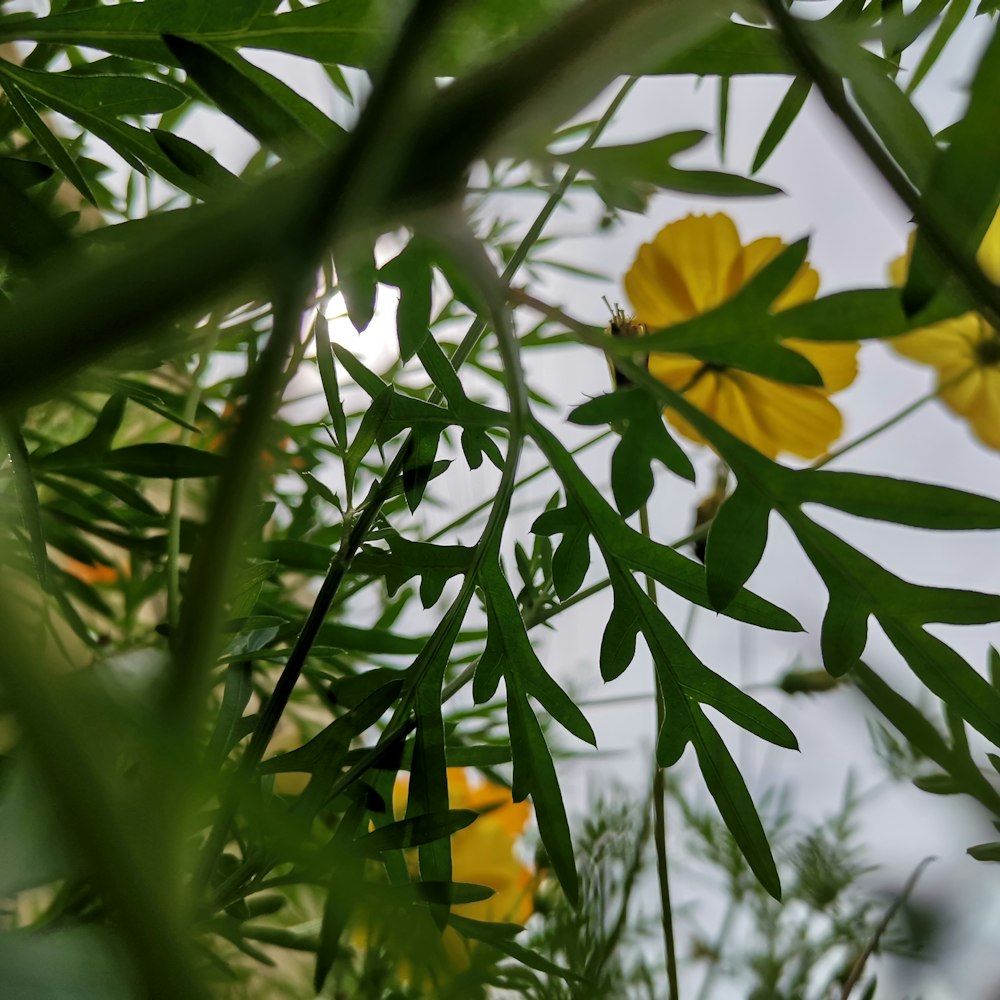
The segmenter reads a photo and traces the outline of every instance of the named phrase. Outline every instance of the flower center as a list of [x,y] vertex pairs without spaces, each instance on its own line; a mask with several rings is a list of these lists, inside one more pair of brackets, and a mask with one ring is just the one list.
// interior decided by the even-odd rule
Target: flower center
[[991,327],[987,327],[987,336],[976,344],[974,350],[977,365],[981,367],[990,367],[1000,364],[1000,332]]

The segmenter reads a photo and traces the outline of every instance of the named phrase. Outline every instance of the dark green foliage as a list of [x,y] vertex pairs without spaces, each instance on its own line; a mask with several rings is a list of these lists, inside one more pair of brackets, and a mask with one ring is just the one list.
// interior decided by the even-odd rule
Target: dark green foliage
[[[783,4],[766,27],[720,17],[711,5],[640,0],[383,4],[366,0],[106,3],[55,0],[42,17],[0,4],[0,42],[31,43],[0,58],[0,437],[4,441],[0,688],[2,710],[0,979],[35,995],[202,997],[236,982],[259,991],[279,949],[308,955],[308,975],[287,988],[383,997],[420,994],[425,974],[442,997],[480,996],[492,988],[576,998],[657,986],[649,970],[629,967],[620,945],[650,826],[644,819],[629,832],[618,924],[610,919],[593,849],[601,824],[579,824],[561,786],[566,748],[596,745],[595,731],[536,628],[608,587],[607,624],[579,685],[616,678],[648,652],[662,711],[655,765],[672,768],[690,746],[723,826],[685,803],[685,820],[732,875],[733,898],[753,899],[761,927],[775,929],[750,980],[757,996],[802,995],[772,898],[785,895],[818,911],[845,900],[860,869],[852,852],[817,834],[789,854],[750,792],[714,714],[777,747],[796,749],[795,735],[776,713],[701,660],[675,623],[674,598],[760,628],[799,632],[794,616],[744,587],[765,553],[772,513],[788,524],[829,593],[820,645],[828,672],[851,680],[927,767],[909,776],[928,793],[970,795],[998,816],[998,797],[970,751],[966,722],[1000,748],[1000,693],[926,626],[1000,621],[1000,597],[903,580],[809,517],[809,505],[925,530],[997,530],[1000,502],[927,482],[784,466],[762,457],[648,374],[649,351],[675,352],[785,383],[817,387],[819,372],[783,340],[883,339],[996,302],[977,295],[973,253],[996,208],[996,36],[978,65],[965,117],[935,138],[896,80],[898,60],[942,18],[907,88],[923,80],[970,4],[932,0],[912,10],[849,1],[800,30],[807,52],[795,48]],[[759,171],[829,74],[846,81],[881,168],[920,211],[955,231],[948,264],[923,232],[905,289],[851,289],[778,313],[774,305],[806,263],[807,240],[794,242],[720,307],[636,342],[599,336],[533,296],[545,268],[562,266],[543,231],[570,188],[608,212],[641,211],[655,190],[733,197],[775,195],[776,187],[736,174],[672,164],[708,137],[696,128],[623,144],[599,143],[634,79],[596,123],[562,127],[623,74],[719,76],[721,147],[734,112],[729,93],[747,73],[788,77],[789,86],[753,158]],[[458,869],[452,845],[488,826],[492,810],[530,799],[544,861],[526,892],[558,894],[550,926],[579,931],[556,945],[513,922],[473,916],[494,894]],[[579,337],[612,354],[630,384],[575,407],[570,422],[609,427],[612,507],[541,412],[548,386],[527,385],[519,356],[530,349],[570,351]],[[704,567],[626,521],[696,473],[691,454],[663,420],[673,407],[731,467],[737,487],[711,520]],[[339,291],[354,329],[373,337],[378,284],[397,287],[396,360],[377,370],[341,344],[324,311]],[[945,712],[942,728],[862,662],[872,617]],[[259,60],[261,52],[311,61],[348,131]],[[240,169],[211,141],[181,135],[195,111],[241,127],[254,148]],[[518,245],[490,198],[517,185],[552,194]],[[533,507],[533,542],[513,537],[515,491],[544,474],[557,498]],[[455,807],[452,767],[477,768],[501,797],[482,809]],[[455,500],[456,458],[487,501],[433,532],[441,506]],[[856,928],[829,937],[860,954],[871,909],[851,903]],[[467,949],[468,966],[441,974],[442,939]],[[545,317],[533,331],[516,329],[508,312],[525,302]],[[519,479],[521,451],[541,452],[542,468]],[[28,916],[19,893],[38,889],[39,911]],[[322,411],[304,418],[290,404],[301,396]],[[379,267],[385,234],[403,248]],[[980,844],[972,856],[997,861],[997,845]],[[654,600],[656,583],[671,591],[670,608]],[[406,813],[392,800],[407,779]],[[880,37],[885,59],[860,43]]]

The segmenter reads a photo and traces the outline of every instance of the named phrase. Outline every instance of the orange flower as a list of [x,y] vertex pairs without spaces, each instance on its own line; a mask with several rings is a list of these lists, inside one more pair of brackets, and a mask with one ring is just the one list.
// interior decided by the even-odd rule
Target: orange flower
[[[465,768],[448,768],[449,805],[451,809],[467,809],[482,813],[476,821],[452,836],[453,881],[488,886],[496,891],[488,900],[454,906],[455,913],[479,920],[524,923],[533,912],[532,891],[534,872],[516,856],[515,845],[530,819],[531,807],[527,802],[514,803],[509,789],[485,780],[471,784]],[[408,779],[402,776],[396,783],[393,796],[394,813],[399,817],[404,814],[408,792]]]
[[[486,780],[471,781],[464,768],[448,768],[449,808],[479,811],[480,815],[473,823],[451,836],[453,882],[482,885],[495,890],[490,899],[452,906],[453,913],[480,921],[524,923],[532,914],[535,873],[516,855],[515,846],[532,813],[528,803],[513,803],[510,790]],[[353,945],[363,950],[384,939],[392,942],[397,977],[414,988],[424,988],[435,996],[439,986],[458,977],[472,966],[474,945],[448,926],[441,932],[427,913],[410,909],[405,915],[381,914],[379,920],[371,921],[374,915],[362,910],[351,934]],[[393,811],[398,819],[405,813],[409,782],[405,775],[397,780],[393,793]],[[416,871],[415,851],[407,861]]]
[[66,556],[61,561],[61,567],[65,572],[86,584],[92,585],[99,584],[112,584],[117,582],[121,577],[119,570],[114,566],[98,562],[85,563],[74,558]]

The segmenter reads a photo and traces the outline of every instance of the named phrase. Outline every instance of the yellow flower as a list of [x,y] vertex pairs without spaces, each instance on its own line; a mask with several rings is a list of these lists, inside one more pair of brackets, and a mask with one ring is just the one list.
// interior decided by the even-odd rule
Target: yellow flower
[[[936,368],[938,373],[938,396],[953,412],[966,419],[978,439],[989,447],[1000,450],[1000,333],[974,311],[889,340],[890,346],[902,355]],[[1000,283],[1000,212],[989,226],[976,258],[984,271],[994,282]],[[901,285],[905,282],[913,246],[912,234],[907,253],[890,265],[890,275],[894,283]]]
[[[482,921],[524,923],[533,912],[532,893],[534,873],[515,853],[515,846],[530,818],[531,808],[527,802],[514,803],[509,789],[485,780],[470,783],[466,769],[448,768],[449,805],[451,809],[467,809],[482,813],[472,824],[454,834],[451,838],[453,881],[488,886],[496,891],[488,900],[453,906],[454,913]],[[407,778],[399,778],[394,789],[394,812],[400,818],[405,811],[408,789]]]
[[[825,453],[842,432],[842,415],[827,396],[850,385],[857,373],[857,344],[785,339],[783,345],[808,358],[824,380],[822,388],[790,385],[735,369],[709,365],[687,355],[655,352],[649,356],[649,372],[734,434],[770,458],[786,451],[810,460]],[[643,244],[623,281],[639,322],[652,331],[676,325],[720,306],[786,247],[778,237],[764,237],[744,246],[733,221],[723,213],[711,216],[689,216],[663,227],[651,243]],[[806,263],[773,305],[779,311],[813,299],[818,289],[818,274]],[[704,440],[688,422],[668,411],[669,421],[685,436],[698,443]]]
[[[452,906],[453,913],[479,921],[524,923],[532,913],[536,874],[515,853],[516,842],[530,819],[531,809],[527,802],[513,803],[510,790],[485,780],[473,783],[463,768],[448,768],[449,806],[453,809],[468,809],[481,813],[473,823],[451,836],[453,882],[487,886],[495,891],[489,899]],[[449,926],[441,931],[427,912],[409,908],[404,911],[362,909],[356,916],[351,937],[354,946],[362,951],[382,944],[389,945],[397,977],[420,995],[438,996],[444,984],[457,984],[462,976],[483,962],[483,953],[474,954],[475,946]],[[398,820],[405,814],[409,783],[403,776],[393,786],[393,812]],[[407,862],[414,877],[417,872],[416,851],[408,852]]]

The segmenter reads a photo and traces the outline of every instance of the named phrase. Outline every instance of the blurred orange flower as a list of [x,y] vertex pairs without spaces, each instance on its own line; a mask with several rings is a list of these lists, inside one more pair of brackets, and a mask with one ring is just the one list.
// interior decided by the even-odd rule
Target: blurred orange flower
[[[488,780],[471,780],[465,768],[448,768],[449,808],[474,810],[481,813],[473,823],[451,836],[453,882],[481,885],[495,890],[490,899],[451,906],[454,913],[478,921],[524,923],[532,914],[536,874],[517,856],[516,845],[530,818],[532,808],[526,803],[514,803],[509,790]],[[362,912],[352,934],[352,943],[363,951],[379,941],[392,941],[398,977],[412,988],[424,990],[427,995],[438,995],[438,990],[446,981],[456,985],[459,977],[473,966],[474,945],[449,926],[440,931],[428,913],[410,909],[403,917],[386,912],[372,922],[373,913]],[[397,780],[393,792],[393,810],[397,819],[404,817],[410,782],[405,775]],[[410,853],[408,864],[416,875],[416,851]]]
[[[957,317],[922,328],[888,341],[889,345],[900,354],[935,368],[938,374],[938,396],[952,411],[965,419],[979,440],[988,447],[1000,450],[1000,333],[976,312],[968,312]],[[1000,283],[1000,212],[988,228],[976,257],[984,272],[996,283]],[[907,253],[890,264],[890,277],[896,285],[905,284],[915,237],[911,235]]]
[[[514,803],[509,789],[484,779],[472,783],[465,768],[448,768],[449,805],[451,809],[465,809],[481,812],[479,818],[469,826],[455,833],[451,838],[454,881],[488,886],[496,891],[488,900],[453,906],[454,912],[478,920],[523,923],[533,912],[532,895],[535,873],[516,854],[515,845],[530,819],[531,807],[527,802]],[[401,817],[405,811],[408,792],[408,779],[402,776],[394,786],[393,805],[396,816]]]
[[[786,339],[782,344],[809,359],[823,377],[823,387],[792,386],[732,368],[708,365],[688,355],[656,352],[649,355],[649,372],[676,391],[726,429],[770,458],[786,451],[807,459],[823,455],[842,432],[842,416],[828,397],[853,382],[857,372],[857,344]],[[623,282],[635,312],[635,321],[654,331],[675,325],[712,310],[734,295],[749,279],[784,250],[786,245],[777,237],[763,237],[743,246],[734,222],[722,213],[710,216],[689,216],[665,226],[650,243],[642,244]],[[820,283],[816,271],[806,262],[773,306],[780,311],[813,299]],[[680,432],[693,441],[705,443],[695,428],[670,410],[667,418]]]
[[98,562],[86,563],[71,557],[65,556],[60,561],[61,568],[68,574],[89,585],[116,583],[121,577],[119,570],[114,566]]

